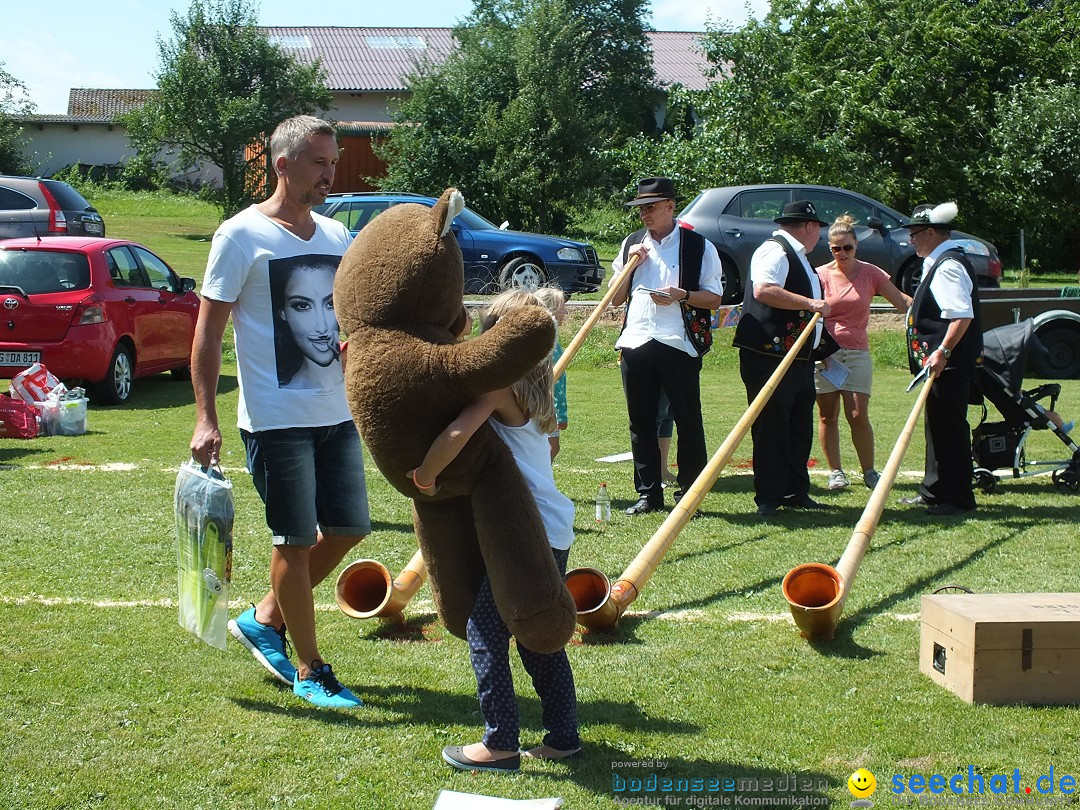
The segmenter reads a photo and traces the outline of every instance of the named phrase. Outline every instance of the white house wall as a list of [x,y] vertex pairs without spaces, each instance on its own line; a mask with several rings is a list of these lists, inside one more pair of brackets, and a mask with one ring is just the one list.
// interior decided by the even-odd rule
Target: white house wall
[[[49,176],[66,167],[78,164],[98,166],[116,165],[127,161],[136,154],[127,137],[125,128],[119,125],[84,123],[30,123],[23,126],[23,152],[35,175]],[[212,165],[203,165],[201,169],[186,172],[174,171],[173,178],[182,178],[192,183],[221,185],[221,170]],[[155,157],[158,161],[170,164],[175,163],[176,155],[170,150],[164,150]]]

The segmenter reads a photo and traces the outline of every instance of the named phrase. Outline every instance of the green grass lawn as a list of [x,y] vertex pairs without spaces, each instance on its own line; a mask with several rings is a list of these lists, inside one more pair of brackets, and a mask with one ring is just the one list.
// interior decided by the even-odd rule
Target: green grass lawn
[[[847,807],[853,799],[844,786],[851,771],[865,766],[878,777],[877,806],[890,806],[891,775],[951,774],[974,765],[986,774],[1021,772],[1024,787],[1049,770],[1080,777],[1076,707],[969,706],[918,672],[920,596],[951,582],[982,592],[1075,591],[1077,495],[1058,492],[1047,477],[1004,482],[967,520],[933,519],[896,501],[915,492],[924,449],[919,429],[847,603],[834,643],[811,645],[799,638],[779,589],[784,573],[802,562],[836,563],[868,498],[864,487],[828,494],[816,447],[812,494],[832,507],[825,513],[786,513],[766,523],[754,518],[747,438],[643,591],[612,633],[585,632],[571,643],[585,756],[565,763],[526,763],[519,776],[455,772],[440,761],[442,746],[475,741],[482,729],[466,645],[440,628],[426,587],[415,598],[403,627],[351,620],[334,607],[332,578],[316,589],[321,647],[341,677],[368,705],[352,714],[321,711],[299,703],[233,642],[225,653],[205,646],[177,626],[175,544],[171,498],[177,466],[186,456],[194,416],[191,386],[163,376],[139,382],[129,406],[90,410],[87,435],[0,442],[0,502],[5,510],[0,545],[0,637],[2,685],[0,806],[29,808],[431,808],[440,789],[515,798],[564,796],[569,808],[611,808],[619,798],[652,798],[680,808],[721,793],[630,790],[631,779],[758,780],[724,796],[772,800],[783,778],[811,779],[813,788],[793,792],[822,806]],[[617,511],[609,526],[594,525],[592,501],[600,481],[608,481],[617,508],[634,501],[631,463],[599,463],[596,458],[628,450],[625,407],[612,351],[614,327],[604,326],[593,335],[569,371],[570,426],[555,466],[557,483],[577,504],[577,539],[569,562],[618,576],[661,524],[662,514],[630,519]],[[270,545],[258,497],[244,471],[239,437],[229,429],[222,462],[235,485],[233,612],[265,593]],[[376,557],[397,573],[415,550],[409,506],[368,463],[373,533],[349,558]],[[912,406],[897,333],[874,334],[877,368],[872,409],[880,468]],[[703,373],[703,405],[709,444],[715,450],[746,407],[728,331],[720,331]],[[525,746],[540,742],[539,704],[516,661]],[[182,229],[119,212],[114,218],[167,243]],[[235,367],[225,366],[220,398],[222,425],[235,424]],[[1067,419],[1077,415],[1080,381],[1066,381],[1060,406]],[[1031,445],[1034,456],[1063,458],[1065,447],[1043,434]],[[843,436],[844,457],[854,467],[850,441]],[[191,236],[211,230],[203,216]]]

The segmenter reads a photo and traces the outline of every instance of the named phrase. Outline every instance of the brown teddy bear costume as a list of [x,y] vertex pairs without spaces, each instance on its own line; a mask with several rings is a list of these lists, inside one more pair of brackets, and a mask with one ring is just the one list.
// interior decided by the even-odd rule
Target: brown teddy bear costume
[[354,420],[380,471],[397,490],[413,500],[414,525],[440,615],[450,632],[462,638],[485,571],[501,616],[512,634],[527,648],[544,654],[562,648],[574,632],[576,607],[558,572],[537,507],[508,448],[485,423],[438,479],[437,495],[423,495],[405,474],[419,465],[434,439],[458,416],[465,405],[482,394],[511,385],[547,356],[555,341],[554,321],[545,309],[528,307],[506,314],[491,330],[463,343],[456,339],[467,319],[463,304],[463,259],[449,224],[464,205],[461,193],[451,187],[432,208],[418,204],[399,204],[382,213],[360,232],[341,261],[333,288],[336,315],[350,342],[345,385]]

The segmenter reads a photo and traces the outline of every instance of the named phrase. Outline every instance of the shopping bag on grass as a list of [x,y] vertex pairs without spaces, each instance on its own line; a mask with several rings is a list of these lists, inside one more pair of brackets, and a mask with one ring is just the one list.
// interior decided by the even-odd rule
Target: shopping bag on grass
[[15,375],[10,381],[10,391],[13,396],[29,403],[46,400],[50,392],[61,385],[60,381],[53,375],[40,363],[36,363]]
[[0,394],[0,438],[35,438],[39,433],[39,426],[36,411],[34,407],[19,399]]
[[177,545],[179,625],[212,646],[225,650],[231,568],[234,507],[231,484],[217,468],[205,469],[192,459],[181,465],[177,478],[174,494]]

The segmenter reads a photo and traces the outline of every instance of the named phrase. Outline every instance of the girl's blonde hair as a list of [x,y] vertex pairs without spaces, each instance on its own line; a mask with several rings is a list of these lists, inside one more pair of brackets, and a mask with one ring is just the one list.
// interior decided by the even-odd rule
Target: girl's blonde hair
[[[548,357],[511,386],[515,399],[527,417],[536,421],[542,431],[549,433],[558,428],[554,406],[552,361],[550,352]],[[485,311],[480,322],[481,332],[488,330],[506,313],[524,306],[544,306],[536,294],[520,289],[513,289],[505,292],[496,297]]]
[[560,288],[552,286],[543,286],[536,289],[534,293],[540,304],[546,308],[550,313],[555,314],[561,306],[565,305],[568,299],[566,293]]
[[849,214],[843,214],[835,219],[834,223],[829,227],[828,236],[830,239],[839,235],[850,235],[853,241],[857,243],[857,239],[854,226],[855,222],[854,218]]

